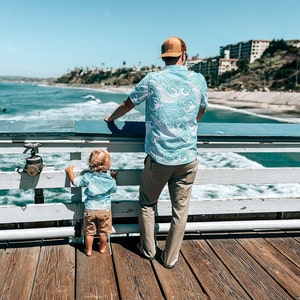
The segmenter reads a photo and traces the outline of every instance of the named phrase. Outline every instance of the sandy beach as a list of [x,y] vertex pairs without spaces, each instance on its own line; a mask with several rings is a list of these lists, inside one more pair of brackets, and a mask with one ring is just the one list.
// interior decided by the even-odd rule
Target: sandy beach
[[220,107],[229,107],[233,109],[241,110],[261,115],[278,118],[290,122],[300,123],[300,93],[284,92],[251,92],[219,91],[209,91],[209,103],[222,106]]
[[[209,99],[209,103],[217,107],[225,109],[231,109],[274,118],[287,122],[296,123],[300,123],[300,93],[286,92],[248,92],[226,91],[218,91],[210,90],[208,94]],[[109,92],[129,94],[135,86],[108,86],[92,84],[93,85],[63,85],[65,86],[77,88],[84,88],[101,90]]]

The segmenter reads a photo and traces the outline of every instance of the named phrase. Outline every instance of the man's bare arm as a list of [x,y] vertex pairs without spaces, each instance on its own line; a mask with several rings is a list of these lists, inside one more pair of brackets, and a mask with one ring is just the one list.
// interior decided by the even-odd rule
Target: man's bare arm
[[206,111],[206,108],[200,108],[197,115],[197,122],[200,122],[202,119]]
[[122,116],[128,112],[132,109],[133,109],[135,105],[133,103],[129,97],[126,100],[121,103],[113,113],[109,116],[109,115],[104,117],[104,121],[108,122],[113,122],[118,118]]

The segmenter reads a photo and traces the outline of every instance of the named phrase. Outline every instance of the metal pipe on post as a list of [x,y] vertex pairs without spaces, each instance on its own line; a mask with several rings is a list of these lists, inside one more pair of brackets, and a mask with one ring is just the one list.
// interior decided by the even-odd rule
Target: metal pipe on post
[[[300,229],[300,219],[287,219],[285,220],[262,220],[240,221],[226,221],[204,222],[189,222],[187,223],[185,232],[225,232],[248,231],[270,231]],[[139,229],[138,224],[113,224],[114,233],[118,234],[139,233]],[[170,227],[170,223],[155,223],[155,232],[160,233],[167,233]]]
[[[27,143],[23,146],[26,148],[25,153],[30,150],[31,154],[31,156],[26,158],[26,161],[25,170],[28,175],[32,177],[38,176],[42,171],[44,166],[43,163],[42,156],[41,158],[38,154],[37,156],[38,151],[38,147],[42,145],[39,143]],[[34,203],[37,204],[43,204],[44,202],[44,195],[42,187],[37,189],[34,189],[35,196],[34,197]]]
[[[267,231],[290,230],[299,230],[300,226],[300,219],[289,219],[285,220],[265,220],[239,221],[229,221],[207,222],[188,222],[186,228],[185,232],[195,232],[199,233],[204,232],[227,232],[256,231]],[[2,230],[0,232],[0,240],[21,240],[32,239],[47,238],[70,237],[75,237],[75,230],[73,226],[69,227],[56,227],[42,228],[24,229]],[[116,224],[112,226],[114,231],[111,236],[123,234],[139,234],[139,228],[138,224]],[[154,230],[158,233],[167,233],[170,227],[170,223],[157,223]]]

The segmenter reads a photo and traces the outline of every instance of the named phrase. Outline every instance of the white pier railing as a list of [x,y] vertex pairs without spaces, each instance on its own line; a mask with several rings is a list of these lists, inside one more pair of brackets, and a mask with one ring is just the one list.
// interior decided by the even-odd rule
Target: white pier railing
[[[53,166],[44,168],[40,173],[27,173],[26,169],[0,171],[0,190],[13,190],[34,189],[38,197],[42,195],[43,189],[70,188],[70,202],[63,203],[34,203],[22,206],[6,205],[0,206],[0,240],[13,240],[62,237],[79,235],[83,209],[81,188],[72,188],[64,170]],[[138,152],[143,152],[144,134],[143,123],[118,123],[112,128],[103,122],[81,121],[70,131],[61,133],[57,132],[4,132],[0,131],[0,155],[4,156],[9,154],[24,155],[25,145],[32,146],[38,156],[67,153],[70,159],[67,163],[75,165],[77,172],[81,170],[82,156],[97,148],[104,148],[112,152],[127,152],[131,156]],[[261,230],[300,229],[300,195],[293,197],[262,197],[251,198],[247,197],[224,199],[199,199],[191,202],[186,232],[205,232]],[[206,124],[199,126],[198,147],[199,153],[209,152],[264,153],[293,153],[300,158],[300,124],[238,124],[236,128],[231,124]],[[233,168],[199,169],[195,185],[218,184],[287,184],[291,183],[300,184],[300,166],[294,167],[278,167],[255,169],[237,169]],[[124,200],[120,194],[120,199],[113,201],[112,208],[115,233],[138,233],[137,217],[138,213],[138,199]],[[157,232],[165,232],[169,229],[168,218],[171,213],[170,200],[159,200],[157,214]],[[138,186],[141,169],[118,169],[117,185],[122,186]]]

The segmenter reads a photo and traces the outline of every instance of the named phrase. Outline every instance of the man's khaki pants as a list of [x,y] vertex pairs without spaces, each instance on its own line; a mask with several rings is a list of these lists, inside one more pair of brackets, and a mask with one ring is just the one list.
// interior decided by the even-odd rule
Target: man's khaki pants
[[166,241],[165,249],[162,255],[163,263],[167,266],[171,267],[177,262],[185,230],[188,214],[190,197],[197,170],[198,163],[197,159],[191,163],[183,165],[173,166],[164,165],[157,163],[148,155],[145,160],[145,165],[141,175],[140,192],[139,200],[140,204],[139,222],[141,243],[140,251],[148,258],[151,259],[155,257],[156,251],[155,224],[155,212],[158,199],[167,182],[172,206],[172,215],[171,226]]

